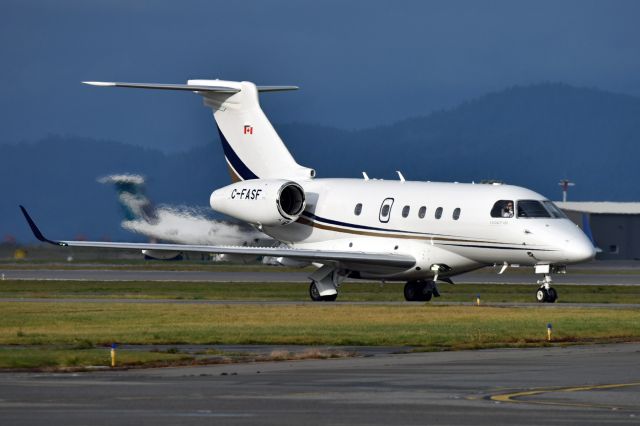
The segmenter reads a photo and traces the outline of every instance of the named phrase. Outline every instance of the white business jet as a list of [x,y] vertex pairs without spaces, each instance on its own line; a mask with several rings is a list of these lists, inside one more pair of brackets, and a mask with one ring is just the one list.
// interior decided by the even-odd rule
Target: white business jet
[[269,256],[320,265],[310,276],[309,296],[315,301],[332,301],[336,299],[341,284],[347,277],[388,281],[405,281],[404,294],[407,301],[427,301],[438,294],[437,281],[451,282],[453,276],[488,266],[501,266],[500,273],[512,266],[529,266],[542,275],[536,295],[538,302],[554,302],[558,294],[551,285],[551,274],[566,271],[566,265],[591,260],[596,253],[588,237],[544,196],[522,187],[503,185],[448,183],[406,181],[400,172],[398,181],[370,180],[364,172],[363,179],[316,179],[316,170],[298,165],[260,108],[258,93],[298,89],[291,86],[257,86],[252,83],[217,80],[190,80],[185,84],[154,84],[99,82],[85,82],[94,86],[191,91],[203,97],[204,105],[212,109],[233,183],[213,191],[209,203],[214,210],[254,225],[261,231],[285,244],[287,248],[74,241],[55,241],[46,239],[21,205],[22,210],[36,237],[42,241],[64,246],[203,252],[207,253]]

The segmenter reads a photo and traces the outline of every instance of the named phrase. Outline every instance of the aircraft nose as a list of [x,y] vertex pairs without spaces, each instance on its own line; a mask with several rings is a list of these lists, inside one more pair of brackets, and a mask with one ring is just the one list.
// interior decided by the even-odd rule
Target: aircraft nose
[[589,239],[585,237],[586,238],[579,238],[571,242],[567,248],[567,253],[569,258],[572,263],[579,263],[586,262],[592,260],[595,256],[596,252],[595,248],[592,243]]

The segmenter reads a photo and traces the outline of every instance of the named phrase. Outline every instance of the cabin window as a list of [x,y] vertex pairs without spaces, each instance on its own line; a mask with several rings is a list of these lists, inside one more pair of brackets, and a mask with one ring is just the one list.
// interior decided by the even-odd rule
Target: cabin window
[[355,205],[354,213],[357,217],[358,216],[361,214],[362,210],[362,203],[359,203]]
[[426,213],[426,206],[421,206],[418,212],[418,216],[421,220],[422,219],[425,217]]
[[461,210],[460,208],[455,208],[453,212],[452,218],[455,220],[458,220],[460,216]]
[[407,217],[408,217],[410,210],[410,206],[407,205],[403,207],[402,213],[402,217],[406,218]]
[[518,218],[548,218],[552,216],[545,208],[541,202],[536,200],[519,200],[517,204],[517,212]]
[[438,207],[435,212],[435,217],[436,219],[440,219],[442,217],[443,209],[442,207]]
[[510,218],[514,217],[514,204],[513,200],[498,200],[494,205],[491,211],[491,217],[496,217]]

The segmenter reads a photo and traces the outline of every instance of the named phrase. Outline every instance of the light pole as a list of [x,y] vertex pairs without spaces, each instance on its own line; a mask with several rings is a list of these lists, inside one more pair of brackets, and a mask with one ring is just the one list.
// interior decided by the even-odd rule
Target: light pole
[[559,186],[563,187],[562,188],[563,196],[562,201],[565,202],[567,201],[567,197],[568,187],[573,186],[576,184],[572,182],[567,179],[563,179],[559,182]]

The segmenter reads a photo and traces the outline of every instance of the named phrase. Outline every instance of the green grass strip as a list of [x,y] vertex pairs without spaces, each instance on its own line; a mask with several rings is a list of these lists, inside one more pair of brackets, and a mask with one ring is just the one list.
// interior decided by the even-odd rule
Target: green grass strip
[[452,349],[546,344],[546,324],[553,323],[553,339],[557,342],[601,342],[625,340],[640,340],[640,311],[636,309],[619,309],[556,307],[508,308],[461,306],[404,305],[400,306],[319,304],[293,305],[202,305],[114,303],[1,303],[0,345],[73,345],[83,341],[88,345],[104,345],[112,342],[134,344],[272,344],[419,346],[434,349]]

